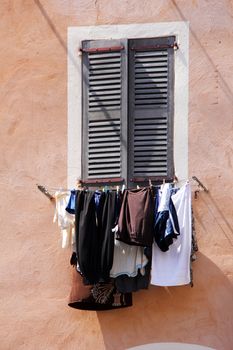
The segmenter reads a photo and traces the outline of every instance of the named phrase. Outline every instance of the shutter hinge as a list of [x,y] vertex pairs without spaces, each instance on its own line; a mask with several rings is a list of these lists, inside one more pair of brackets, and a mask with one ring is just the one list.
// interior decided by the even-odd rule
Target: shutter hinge
[[130,182],[137,183],[144,182],[148,182],[148,184],[151,180],[152,181],[156,183],[162,183],[164,181],[169,183],[174,181],[174,178],[172,178],[165,176],[164,177],[158,176],[159,177],[155,176],[151,176],[149,177],[138,177],[130,178]]
[[100,184],[117,183],[123,183],[124,181],[124,179],[119,177],[114,177],[116,178],[101,178],[81,180],[81,183],[85,185],[86,184]]
[[115,52],[120,51],[124,49],[124,46],[115,46],[113,47],[94,48],[80,48],[80,51],[83,52],[91,53],[106,52]]
[[129,48],[134,51],[141,51],[158,50],[163,49],[174,48],[174,50],[178,50],[179,48],[178,43],[176,42],[173,43],[175,44],[165,45],[156,45],[150,46],[134,47]]

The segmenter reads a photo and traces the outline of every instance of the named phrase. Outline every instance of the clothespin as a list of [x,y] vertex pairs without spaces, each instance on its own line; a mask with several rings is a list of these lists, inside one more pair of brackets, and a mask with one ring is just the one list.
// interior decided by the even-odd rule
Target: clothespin
[[122,187],[122,194],[124,192],[125,188],[125,184],[123,184]]
[[174,177],[173,182],[174,184],[178,182],[178,178],[175,174]]
[[175,188],[178,182],[178,178],[175,174],[174,176],[173,181],[173,185]]
[[118,194],[119,191],[119,186],[116,186],[116,190]]
[[152,182],[150,178],[149,181],[149,187],[152,187]]
[[141,186],[137,185],[137,189],[140,189],[140,187]]
[[77,179],[76,184],[76,189],[78,190],[82,190],[83,189],[82,185],[82,181],[79,179]]
[[163,178],[163,181],[161,185],[160,184],[160,189],[162,192],[165,184],[165,178]]

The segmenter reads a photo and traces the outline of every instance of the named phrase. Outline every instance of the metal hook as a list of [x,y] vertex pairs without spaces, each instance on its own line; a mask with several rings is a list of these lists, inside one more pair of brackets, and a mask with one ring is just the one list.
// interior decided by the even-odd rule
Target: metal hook
[[196,181],[201,188],[203,188],[204,191],[208,193],[209,191],[203,184],[196,176],[192,176],[192,179]]
[[37,188],[46,196],[52,201],[54,200],[54,196],[46,189],[47,188],[41,185],[37,184]]

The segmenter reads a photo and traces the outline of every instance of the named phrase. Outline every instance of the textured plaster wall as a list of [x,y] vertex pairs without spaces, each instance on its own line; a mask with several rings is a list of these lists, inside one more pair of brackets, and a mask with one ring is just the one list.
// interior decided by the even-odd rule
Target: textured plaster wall
[[[0,123],[1,152],[0,157],[1,232],[0,249],[0,298],[1,308],[0,331],[0,349],[111,349],[117,350],[152,342],[180,342],[201,344],[221,350],[230,350],[233,346],[233,292],[232,287],[233,205],[233,182],[232,178],[233,158],[233,80],[232,41],[233,15],[232,2],[225,0],[220,1],[130,0],[33,0],[2,0],[0,4]],[[58,227],[52,224],[53,206],[35,187],[36,182],[52,186],[66,185],[67,163],[67,84],[66,35],[68,26],[108,24],[186,21],[190,21],[189,174],[198,176],[210,190],[209,194],[201,192],[194,204],[200,252],[194,267],[195,287],[158,288],[152,287],[135,295],[133,308],[129,309],[94,313],[69,309],[66,304],[70,283],[69,253],[60,250]]]

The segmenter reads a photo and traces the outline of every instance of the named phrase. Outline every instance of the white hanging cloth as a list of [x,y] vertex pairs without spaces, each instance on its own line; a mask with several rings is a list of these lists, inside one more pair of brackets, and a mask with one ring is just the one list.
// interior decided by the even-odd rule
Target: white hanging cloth
[[180,229],[180,235],[175,239],[167,252],[162,252],[155,242],[153,243],[152,254],[152,261],[151,284],[159,286],[175,286],[189,284],[190,282],[190,256],[191,252],[192,230],[191,200],[191,191],[190,184],[186,183],[173,195],[171,197],[176,210]]
[[126,275],[130,277],[134,277],[138,275],[138,271],[140,268],[142,276],[144,273],[144,268],[148,262],[148,260],[144,253],[144,247],[130,245],[115,239],[114,246],[114,255],[113,264],[110,273],[110,277],[116,278],[121,275]]
[[65,191],[65,192],[61,191],[57,191],[54,196],[55,200],[55,212],[53,222],[57,222],[59,227],[61,231],[62,244],[62,248],[67,248],[71,246],[74,242],[75,238],[75,215],[71,214],[66,211],[66,209],[70,196],[70,192]]

